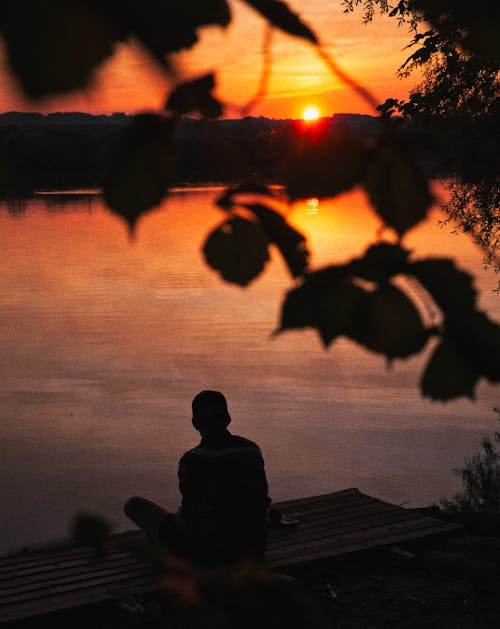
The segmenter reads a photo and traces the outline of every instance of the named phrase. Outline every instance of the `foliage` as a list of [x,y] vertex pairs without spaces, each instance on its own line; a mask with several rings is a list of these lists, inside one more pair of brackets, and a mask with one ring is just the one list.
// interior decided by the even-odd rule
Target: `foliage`
[[[457,511],[500,511],[500,454],[494,445],[500,443],[500,433],[496,432],[493,438],[485,437],[481,441],[482,451],[465,460],[464,467],[454,470],[462,479],[463,490],[457,493],[449,499],[444,498],[440,502],[441,508]],[[500,416],[500,406],[494,409]]]
[[[427,40],[429,46],[436,45],[440,46],[443,41],[454,47],[457,46],[464,52],[478,55],[485,59],[500,61],[500,43],[498,39],[497,25],[500,12],[498,5],[488,0],[479,0],[475,3],[452,0],[398,0],[393,4],[385,0],[342,0],[346,12],[351,12],[360,4],[363,9],[363,19],[365,23],[373,19],[376,9],[409,25],[412,31],[416,31],[419,24],[423,22],[430,24],[432,28],[424,34],[416,34],[416,41]],[[427,61],[424,53],[420,60]]]
[[462,231],[471,233],[486,253],[489,262],[493,262],[500,249],[500,185],[498,174],[500,165],[496,143],[496,137],[500,123],[500,94],[499,63],[470,57],[450,47],[443,46],[433,52],[425,64],[424,80],[410,95],[408,101],[402,102],[392,99],[384,104],[381,109],[387,116],[397,112],[436,138],[433,163],[433,174],[447,178],[450,197],[445,207],[449,217]]
[[331,626],[321,600],[300,588],[282,580],[265,567],[251,563],[206,570],[201,570],[185,561],[170,555],[165,558],[163,571],[159,574],[160,590],[158,599],[152,604],[145,604],[141,611],[143,617],[158,626],[189,627],[193,629],[230,629],[237,627],[252,629],[257,626],[263,629],[279,627],[320,629]]
[[199,629],[231,629],[235,627],[253,629],[257,626],[263,629],[279,627],[320,629],[331,626],[322,599],[271,571],[264,563],[249,559],[227,564],[222,563],[213,567],[201,566],[174,552],[164,544],[151,544],[147,540],[126,540],[118,542],[121,549],[142,562],[158,586],[153,597],[134,596],[128,589],[115,590],[114,594],[135,616],[135,624],[154,627],[173,627]]
[[[436,139],[432,157],[432,175],[448,178],[449,200],[444,207],[449,217],[464,232],[471,233],[485,252],[487,263],[498,264],[495,260],[500,251],[500,183],[498,177],[500,166],[496,141],[500,124],[500,50],[497,27],[500,7],[484,0],[476,4],[447,1],[431,2],[420,0],[405,0],[392,7],[383,0],[351,0],[344,3],[347,11],[353,11],[357,5],[363,5],[363,19],[368,22],[373,18],[377,4],[381,13],[389,13],[410,25],[413,36],[408,48],[414,50],[399,69],[399,74],[404,77],[416,68],[424,69],[424,80],[411,93],[407,102],[389,98],[379,109],[384,116],[399,114]],[[432,26],[419,33],[418,28],[425,22]]]
[[[245,287],[261,274],[269,258],[269,249],[274,246],[283,258],[295,283],[284,299],[279,331],[308,327],[316,329],[326,347],[342,335],[391,360],[410,356],[423,350],[432,338],[437,342],[421,380],[422,393],[434,399],[447,400],[463,395],[473,398],[475,385],[483,377],[492,382],[500,381],[500,327],[478,310],[470,277],[448,260],[417,260],[402,246],[405,235],[426,218],[432,200],[427,181],[398,137],[398,129],[387,121],[388,113],[404,106],[394,101],[381,112],[381,133],[375,137],[321,134],[321,125],[309,130],[297,128],[283,175],[287,200],[316,196],[330,198],[358,186],[365,190],[387,238],[372,245],[360,258],[319,270],[310,269],[306,238],[289,224],[273,191],[260,183],[244,182],[230,186],[217,202],[225,218],[207,238],[202,250],[206,260],[225,280]],[[141,43],[174,83],[161,112],[137,115],[118,137],[103,182],[104,200],[125,221],[132,233],[138,219],[164,199],[174,178],[176,154],[174,139],[180,116],[191,112],[209,118],[220,116],[224,108],[213,93],[217,81],[212,73],[184,82],[173,71],[173,54],[196,44],[200,27],[211,25],[227,26],[231,20],[230,4],[225,0],[186,0],[182,3],[149,0],[140,4],[115,0],[66,3],[58,0],[47,6],[26,0],[8,5],[0,17],[0,30],[5,41],[9,64],[29,98],[40,98],[52,93],[63,93],[90,83],[93,71],[111,55],[116,44],[133,37]],[[492,27],[477,20],[475,11],[465,12],[454,3],[402,0],[393,7],[383,0],[365,0],[365,19],[371,19],[375,6],[408,23],[415,33],[413,42],[421,46],[409,64],[427,63],[437,51],[453,50],[460,68],[459,54],[497,54],[497,41],[489,36]],[[314,31],[282,0],[242,0],[260,14],[268,28],[279,29],[312,45],[328,67],[370,104],[376,104],[371,93],[344,73],[322,47]],[[482,117],[487,76],[476,91],[477,118]],[[421,35],[415,31],[421,15],[432,24],[431,30]],[[435,71],[427,78],[438,92]],[[348,11],[362,2],[345,2]],[[473,99],[464,105],[467,117]],[[477,34],[484,31],[488,35],[484,41]],[[449,80],[449,67],[443,75]]]
[[[257,626],[263,629],[285,626],[291,629],[306,627],[321,629],[330,626],[325,610],[320,599],[280,578],[264,565],[251,560],[210,568],[202,567],[176,554],[162,544],[154,544],[142,539],[138,541],[125,539],[117,544],[123,551],[132,555],[142,562],[158,586],[155,596],[150,601],[136,596],[126,588],[113,589],[113,595],[131,612],[135,614],[134,625],[140,620],[142,626],[163,627],[189,627],[193,629],[231,629],[235,627],[253,629]],[[111,528],[108,522],[99,515],[81,513],[75,515],[70,527],[72,543],[89,547],[96,551],[97,559],[104,557],[109,548]]]

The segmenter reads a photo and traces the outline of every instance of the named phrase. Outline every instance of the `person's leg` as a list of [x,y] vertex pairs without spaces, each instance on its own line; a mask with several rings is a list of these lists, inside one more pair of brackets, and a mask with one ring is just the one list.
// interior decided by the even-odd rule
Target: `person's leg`
[[166,523],[176,518],[175,512],[153,501],[140,497],[135,496],[129,499],[124,506],[124,511],[128,518],[132,520],[137,526],[145,532],[149,540],[155,542],[159,540],[160,529],[164,528]]

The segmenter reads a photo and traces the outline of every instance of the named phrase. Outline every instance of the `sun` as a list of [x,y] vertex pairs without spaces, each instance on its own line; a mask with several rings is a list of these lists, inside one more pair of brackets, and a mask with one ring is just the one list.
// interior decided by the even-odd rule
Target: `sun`
[[306,121],[313,121],[318,119],[320,114],[319,115],[319,111],[316,107],[312,106],[309,106],[304,110],[303,115],[303,119]]

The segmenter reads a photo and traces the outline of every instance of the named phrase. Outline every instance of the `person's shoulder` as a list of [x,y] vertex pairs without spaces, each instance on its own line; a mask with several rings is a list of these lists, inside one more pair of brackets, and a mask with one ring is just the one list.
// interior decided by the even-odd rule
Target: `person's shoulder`
[[251,450],[257,450],[260,454],[260,449],[258,444],[244,437],[236,435],[231,435],[232,439],[232,447],[241,448],[247,448]]
[[184,453],[181,457],[179,461],[179,463],[184,463],[197,456],[200,452],[200,445],[198,445],[185,452]]
[[232,434],[231,437],[232,441],[235,445],[239,445],[243,446],[248,445],[249,447],[252,446],[256,446],[258,447],[256,443],[247,438],[237,435]]

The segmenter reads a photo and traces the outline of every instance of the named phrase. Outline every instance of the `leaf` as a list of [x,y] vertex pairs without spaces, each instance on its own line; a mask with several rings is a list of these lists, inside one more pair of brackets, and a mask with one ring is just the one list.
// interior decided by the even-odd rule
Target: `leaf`
[[47,3],[28,0],[18,0],[14,3],[3,3],[0,18],[0,27],[6,46],[9,65],[20,81],[24,93],[31,98],[39,98],[55,93],[61,93],[87,86],[95,69],[113,53],[113,46],[117,38],[116,34],[96,11],[82,3],[57,0]]
[[476,292],[472,285],[473,279],[471,275],[458,269],[452,260],[435,258],[413,262],[409,266],[409,272],[414,275],[430,294],[446,317],[461,317],[464,311],[474,310],[476,301]]
[[243,206],[252,212],[258,219],[270,242],[274,243],[279,249],[293,277],[296,277],[303,274],[307,268],[308,264],[309,252],[305,246],[306,239],[302,234],[290,226],[280,214],[264,205],[256,203]]
[[160,204],[167,193],[169,183],[172,179],[173,157],[171,146],[172,120],[151,114],[141,114],[134,117],[131,123],[121,134],[110,156],[108,168],[103,187],[104,200],[113,211],[124,218],[132,231],[138,218],[147,211]]
[[409,298],[395,286],[387,285],[367,294],[357,308],[353,330],[349,336],[372,351],[383,354],[389,359],[398,358],[405,358],[422,350],[429,337],[429,332],[424,328],[419,313]]
[[286,3],[279,0],[243,0],[256,10],[274,26],[289,34],[306,39],[315,44],[319,43],[314,33],[300,18],[300,17],[289,8]]
[[384,222],[391,227],[401,236],[424,219],[433,200],[424,177],[412,162],[392,146],[384,146],[377,150],[367,170],[363,185],[375,210]]
[[268,241],[260,225],[244,218],[235,216],[224,223],[210,234],[203,247],[203,252],[207,264],[220,273],[224,280],[242,286],[246,286],[261,273],[269,259],[268,246]]
[[407,260],[409,252],[398,245],[393,245],[385,242],[381,242],[369,247],[362,258],[353,259],[347,266],[348,271],[353,275],[365,280],[379,283],[386,282],[392,277],[399,274],[407,272],[408,265]]
[[105,2],[98,0],[93,0],[93,4],[98,6],[106,20],[116,28],[123,38],[135,37],[159,60],[163,62],[167,54],[192,47],[198,40],[197,29],[202,26],[215,24],[226,27],[230,22],[231,17],[229,7],[226,0],[183,0],[183,2],[167,2],[163,0],[144,0],[140,3],[132,0],[109,0]]
[[[282,309],[279,332],[289,329],[311,327],[318,331],[325,347],[329,346],[339,335],[351,335],[354,315],[365,293],[363,289],[357,286],[339,270],[338,274],[334,272],[327,276],[323,274],[318,278],[313,274],[308,275],[303,284],[287,293]],[[330,281],[324,281],[328,276]]]
[[309,327],[314,328],[318,327],[319,316],[317,309],[320,302],[320,296],[313,285],[306,280],[302,285],[292,290],[287,293],[282,307],[280,324],[277,333],[289,329],[300,329]]
[[441,34],[444,39],[448,38],[451,31],[455,29],[461,29],[463,37],[459,45],[465,50],[488,59],[500,59],[500,45],[498,35],[498,22],[500,18],[500,12],[498,4],[489,0],[479,0],[475,3],[465,2],[458,2],[454,0],[414,0],[415,9],[422,12],[426,21],[432,24]]
[[453,337],[455,344],[460,350],[468,366],[474,371],[484,376],[492,383],[500,381],[500,326],[489,319],[483,312],[477,311],[470,312],[465,311],[460,319],[452,322],[447,322],[447,330]]
[[469,367],[463,356],[452,339],[445,337],[434,351],[421,379],[421,390],[423,395],[434,400],[446,401],[465,396],[474,399],[474,386],[479,378],[479,374]]
[[216,118],[222,115],[223,112],[221,103],[213,97],[211,93],[215,86],[215,82],[214,75],[211,73],[197,79],[183,83],[177,86],[170,95],[166,104],[166,108],[179,115],[183,115],[197,110],[201,115],[207,118]]
[[316,144],[306,146],[290,159],[285,169],[284,180],[289,197],[293,200],[301,198],[317,197],[319,198],[332,197],[351,188],[362,180],[365,175],[370,156],[370,151],[361,141],[354,138],[339,138],[334,140],[328,139]]

